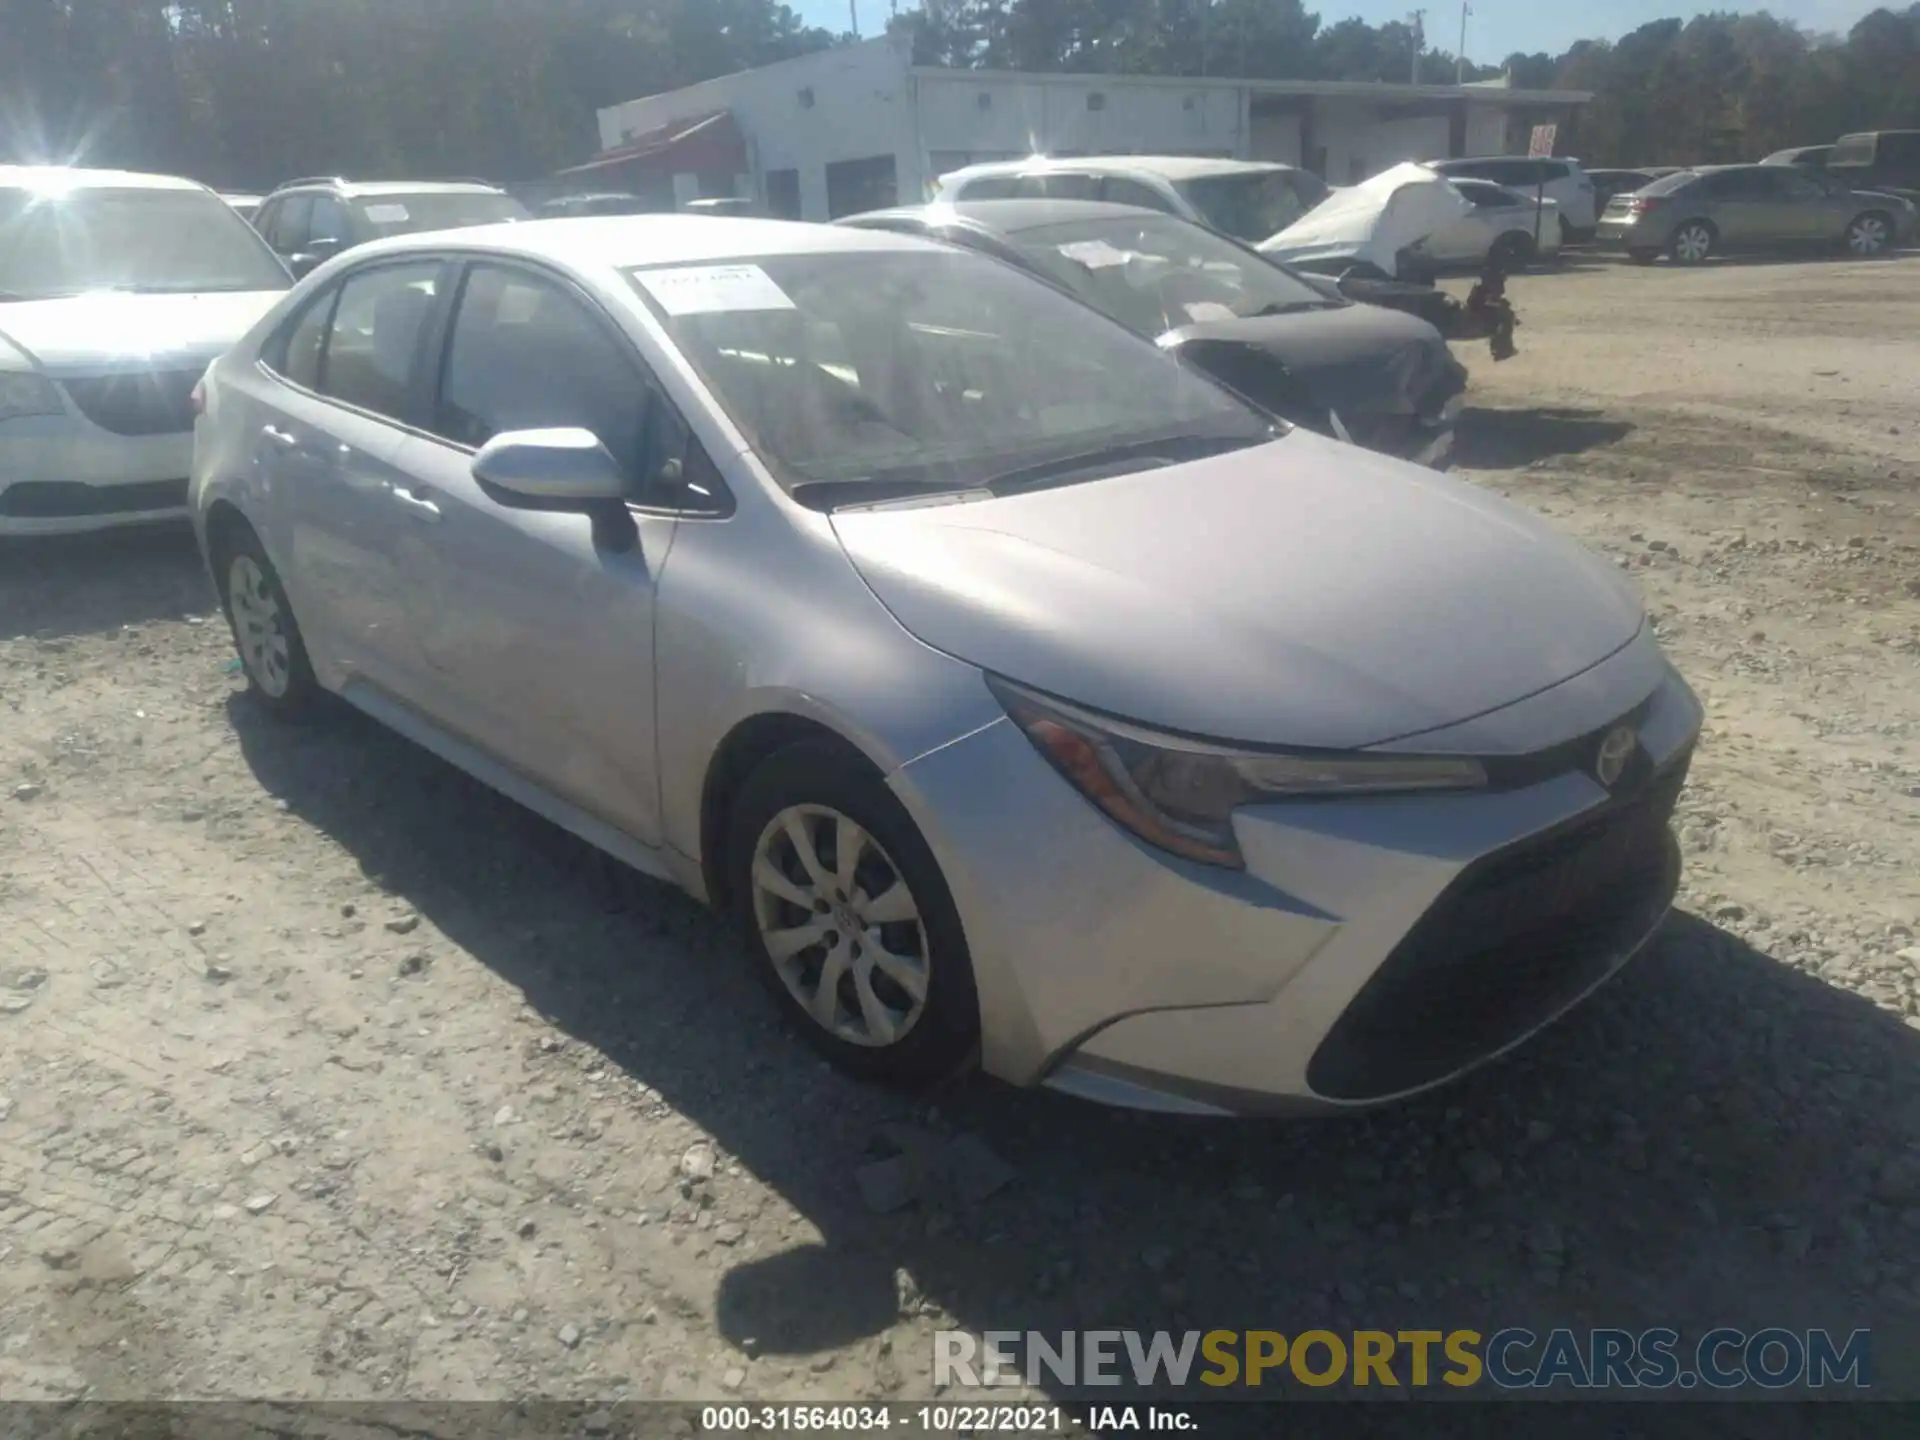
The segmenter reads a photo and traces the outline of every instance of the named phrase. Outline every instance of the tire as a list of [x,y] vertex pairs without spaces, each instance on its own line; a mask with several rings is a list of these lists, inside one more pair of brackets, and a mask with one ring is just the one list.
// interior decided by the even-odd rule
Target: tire
[[1699,264],[1710,256],[1717,242],[1717,232],[1709,222],[1695,220],[1683,223],[1675,231],[1669,243],[1669,252],[1677,264]]
[[1891,217],[1880,211],[1869,211],[1863,213],[1850,222],[1844,234],[1843,242],[1848,253],[1852,258],[1865,259],[1882,257],[1892,251],[1895,227]]
[[1640,247],[1634,247],[1626,250],[1626,255],[1629,261],[1638,265],[1650,265],[1659,258],[1659,250]]
[[1495,241],[1489,252],[1489,261],[1498,263],[1503,272],[1511,274],[1525,270],[1533,261],[1535,248],[1530,237],[1519,231],[1505,233]]
[[[970,958],[958,912],[934,856],[907,812],[870,765],[835,741],[798,742],[766,758],[748,777],[734,802],[728,830],[727,872],[730,901],[759,975],[809,1042],[836,1066],[860,1078],[910,1088],[932,1086],[972,1067],[979,1052],[979,1009]],[[857,845],[850,884],[840,884],[841,844],[850,835]]]
[[270,714],[290,719],[310,709],[319,692],[301,632],[282,584],[255,531],[240,522],[213,547],[218,590],[252,696]]

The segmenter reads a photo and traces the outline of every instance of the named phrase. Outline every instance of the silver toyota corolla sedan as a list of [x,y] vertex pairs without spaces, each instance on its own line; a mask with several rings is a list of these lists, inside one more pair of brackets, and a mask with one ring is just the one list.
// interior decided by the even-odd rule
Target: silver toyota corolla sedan
[[987,257],[880,231],[666,215],[554,221],[380,241],[335,260],[301,283],[202,382],[191,498],[202,543],[259,702],[287,712],[328,690],[615,856],[737,915],[770,990],[829,1057],[859,1074],[915,1084],[967,1067],[1111,1102],[1200,1115],[1366,1105],[1431,1087],[1523,1040],[1614,974],[1663,921],[1679,871],[1668,823],[1702,719],[1696,698],[1659,652],[1636,596],[1612,567],[1475,487],[1283,425],[1095,311]]

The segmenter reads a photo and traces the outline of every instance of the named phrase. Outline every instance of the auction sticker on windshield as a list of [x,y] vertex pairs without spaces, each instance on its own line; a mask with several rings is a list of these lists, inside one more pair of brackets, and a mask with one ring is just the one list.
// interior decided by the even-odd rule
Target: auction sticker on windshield
[[795,309],[794,302],[760,266],[749,264],[715,266],[681,267],[636,271],[636,278],[652,294],[669,316]]

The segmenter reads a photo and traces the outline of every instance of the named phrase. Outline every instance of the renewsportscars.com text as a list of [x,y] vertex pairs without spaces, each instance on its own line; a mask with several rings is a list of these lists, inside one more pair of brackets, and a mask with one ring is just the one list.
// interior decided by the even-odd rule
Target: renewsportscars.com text
[[933,1343],[933,1383],[958,1389],[1012,1386],[1115,1387],[1193,1389],[1200,1394],[1235,1389],[1356,1387],[1551,1390],[1871,1388],[1871,1334],[1865,1331],[1715,1328],[1689,1340],[1672,1328],[1555,1330],[1539,1333],[1513,1326],[1486,1333],[1476,1330],[1214,1331],[936,1332]]

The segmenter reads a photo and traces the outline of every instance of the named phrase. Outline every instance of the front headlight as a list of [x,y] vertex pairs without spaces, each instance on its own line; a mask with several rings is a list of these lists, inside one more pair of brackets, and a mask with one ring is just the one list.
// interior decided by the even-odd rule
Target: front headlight
[[0,421],[31,416],[64,414],[58,390],[51,382],[39,375],[31,373],[0,373]]
[[1230,823],[1233,811],[1243,805],[1278,799],[1476,789],[1488,783],[1484,767],[1474,758],[1353,753],[1245,751],[1160,733],[1088,712],[990,675],[988,686],[1041,754],[1086,797],[1118,823],[1152,845],[1193,860],[1237,868],[1244,864]]

